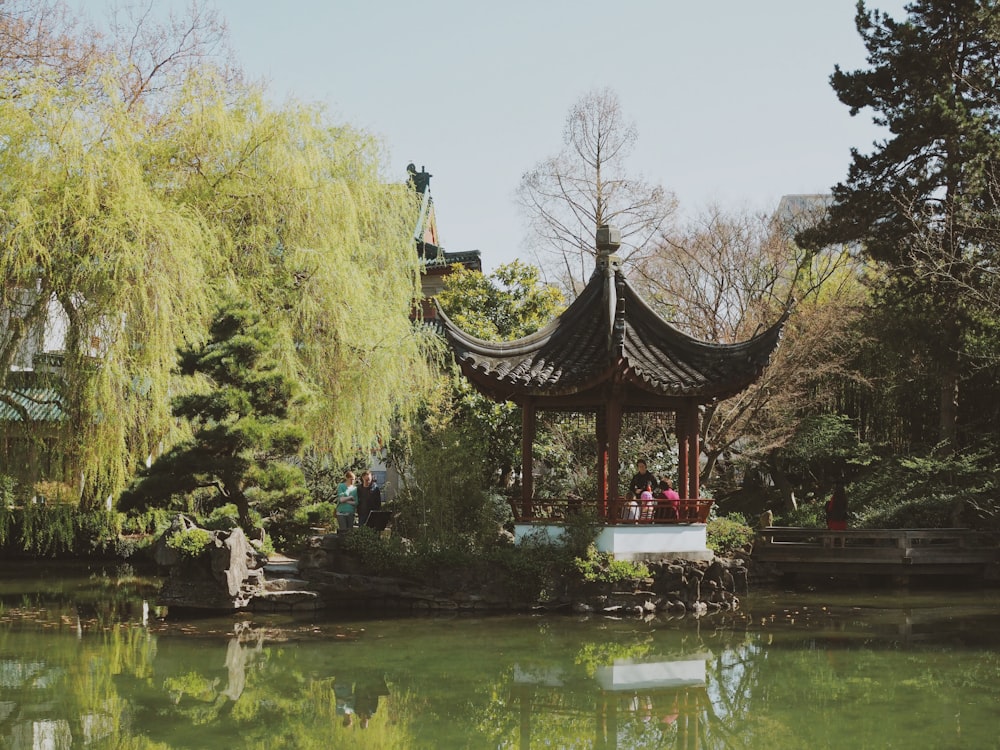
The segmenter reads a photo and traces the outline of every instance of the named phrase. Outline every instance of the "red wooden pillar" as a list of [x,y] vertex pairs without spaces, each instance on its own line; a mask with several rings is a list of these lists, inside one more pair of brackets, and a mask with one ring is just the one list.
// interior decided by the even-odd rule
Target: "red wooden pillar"
[[523,519],[530,519],[533,515],[532,507],[533,489],[533,445],[536,429],[536,414],[534,401],[528,400],[522,406],[522,506],[521,510]]
[[609,400],[606,406],[607,436],[608,440],[607,463],[608,507],[605,518],[610,520],[610,514],[614,511],[619,495],[619,468],[620,464],[619,447],[622,418],[622,409],[620,399],[613,395]]
[[676,490],[683,500],[688,496],[688,456],[689,448],[688,444],[687,415],[686,406],[679,408],[675,413],[675,435],[678,447],[678,478]]
[[678,484],[677,491],[683,499],[697,500],[699,496],[700,482],[700,421],[698,405],[694,402],[680,407],[675,415],[675,433],[678,445]]
[[700,493],[700,423],[699,410],[697,404],[691,404],[688,417],[688,436],[687,447],[688,469],[687,475],[688,483],[687,498],[698,500]]
[[597,466],[597,490],[598,510],[599,516],[606,519],[608,512],[608,447],[607,416],[604,411],[598,410],[596,414]]

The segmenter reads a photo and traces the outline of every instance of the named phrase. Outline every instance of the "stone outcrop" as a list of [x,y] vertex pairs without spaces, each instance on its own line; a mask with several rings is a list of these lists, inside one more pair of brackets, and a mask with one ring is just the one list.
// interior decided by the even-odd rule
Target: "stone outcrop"
[[175,609],[190,609],[220,611],[231,611],[247,607],[254,596],[264,591],[263,557],[253,548],[242,529],[236,528],[226,531],[212,531],[210,543],[203,553],[192,559],[167,545],[167,540],[173,535],[195,527],[194,521],[179,514],[160,538],[155,542],[152,553],[156,564],[169,570],[159,595],[158,603]]
[[499,574],[481,573],[471,576],[466,570],[440,571],[435,581],[369,575],[356,557],[343,548],[344,537],[333,534],[313,538],[310,548],[296,561],[268,562],[252,548],[241,529],[214,533],[207,551],[195,559],[186,558],[165,544],[170,535],[194,527],[190,520],[180,515],[154,547],[155,561],[170,570],[158,600],[172,609],[230,611],[246,608],[256,611],[353,610],[364,608],[405,612],[438,611],[570,611],[611,615],[698,614],[739,607],[738,596],[747,591],[747,569],[743,560],[677,561],[648,562],[649,578],[605,583],[569,579],[545,601],[527,601],[521,592],[507,590],[511,582]]
[[544,601],[528,602],[506,590],[502,580],[472,580],[462,571],[445,571],[436,585],[429,582],[369,575],[357,559],[342,548],[342,538],[335,535],[314,538],[311,548],[299,559],[299,575],[319,596],[325,607],[343,609],[362,607],[406,611],[512,611],[535,610],[641,615],[663,612],[679,613],[700,613],[738,608],[738,597],[747,590],[747,569],[743,560],[681,561],[677,560],[647,563],[651,574],[649,578],[615,583],[565,581],[563,588]]

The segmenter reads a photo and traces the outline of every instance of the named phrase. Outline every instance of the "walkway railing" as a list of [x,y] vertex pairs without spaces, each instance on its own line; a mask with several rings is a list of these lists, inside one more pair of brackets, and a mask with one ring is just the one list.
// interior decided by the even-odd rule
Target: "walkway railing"
[[[657,500],[632,503],[621,497],[609,504],[609,511],[605,521],[608,525],[670,525],[700,523],[706,523],[713,502],[708,499]],[[533,502],[529,513],[524,513],[513,499],[510,504],[518,523],[561,523],[574,514],[584,512],[601,517],[598,501],[576,498],[537,500]]]
[[890,570],[905,569],[911,572],[946,572],[959,566],[981,566],[997,558],[997,548],[984,543],[983,535],[969,529],[856,529],[841,531],[801,528],[769,527],[757,531],[752,555],[756,561],[772,564],[788,572],[831,572],[848,571],[857,566],[875,574],[881,569]]

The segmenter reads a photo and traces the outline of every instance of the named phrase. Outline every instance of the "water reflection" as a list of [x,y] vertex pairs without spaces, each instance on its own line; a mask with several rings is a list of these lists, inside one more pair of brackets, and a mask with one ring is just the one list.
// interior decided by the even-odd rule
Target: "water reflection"
[[133,587],[131,600],[119,589],[97,581],[97,591],[115,591],[117,623],[108,622],[110,608],[79,609],[69,594],[0,596],[0,746],[17,750],[86,747],[145,749],[228,747],[237,739],[246,746],[302,748],[352,747],[393,748],[788,748],[816,745],[826,747],[979,747],[995,745],[996,705],[1000,702],[999,609],[996,597],[954,598],[947,608],[936,599],[874,602],[748,601],[745,612],[723,618],[676,622],[557,618],[421,619],[332,622],[253,618],[173,622],[143,617],[142,586]]
[[[699,729],[712,713],[707,691],[706,664],[711,655],[706,652],[689,655],[640,660],[616,659],[605,665],[597,666],[593,678],[557,668],[542,672],[515,664],[511,688],[512,702],[518,713],[519,732],[518,747],[523,750],[532,747],[532,724],[546,726],[550,718],[574,717],[582,725],[591,723],[595,748],[607,749],[649,747],[663,747],[669,742],[674,746],[689,747],[703,735]],[[536,746],[544,746],[546,737],[537,737]]]

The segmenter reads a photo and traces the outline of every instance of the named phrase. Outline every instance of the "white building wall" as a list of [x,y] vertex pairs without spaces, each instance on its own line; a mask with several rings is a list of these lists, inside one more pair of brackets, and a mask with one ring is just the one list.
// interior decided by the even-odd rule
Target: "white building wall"
[[[598,551],[612,554],[617,559],[639,561],[671,559],[696,560],[711,560],[714,555],[707,547],[706,525],[702,524],[684,525],[655,525],[633,526],[617,525],[604,527],[597,537],[596,544]],[[554,540],[563,534],[563,526],[558,524],[515,524],[515,541],[519,544],[528,535],[539,535]]]

